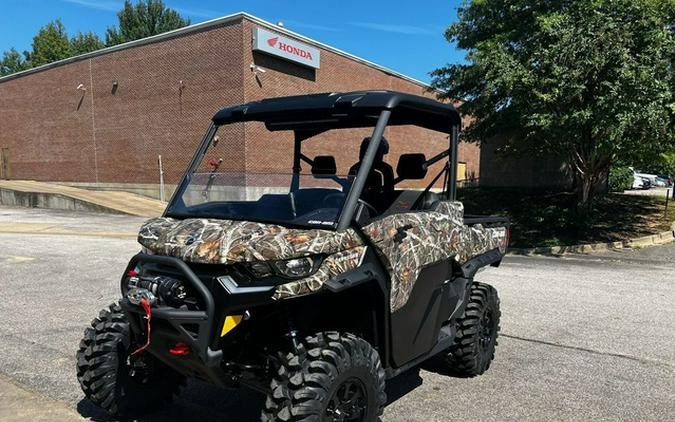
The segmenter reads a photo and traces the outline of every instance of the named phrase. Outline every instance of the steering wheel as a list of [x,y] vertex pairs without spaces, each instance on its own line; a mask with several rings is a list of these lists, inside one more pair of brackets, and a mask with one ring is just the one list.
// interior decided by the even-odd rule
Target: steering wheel
[[368,203],[364,200],[360,198],[356,201],[361,204],[373,212],[373,216],[375,216],[379,214],[379,213],[375,207]]

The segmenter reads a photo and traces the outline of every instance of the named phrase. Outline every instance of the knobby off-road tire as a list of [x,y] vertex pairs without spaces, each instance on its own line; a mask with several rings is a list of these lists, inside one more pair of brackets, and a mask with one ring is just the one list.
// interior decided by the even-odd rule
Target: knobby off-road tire
[[368,342],[352,334],[333,332],[324,332],[306,338],[295,352],[280,355],[280,366],[276,375],[271,382],[271,392],[268,396],[261,417],[262,422],[293,421],[363,421],[367,422],[376,421],[381,414],[386,401],[385,386],[385,373],[382,367],[378,353]]
[[112,415],[126,417],[141,415],[149,412],[164,404],[168,403],[185,382],[183,377],[146,352],[142,352],[133,357],[129,357],[132,348],[129,324],[119,304],[111,304],[108,309],[102,310],[97,318],[92,321],[91,328],[86,329],[77,354],[77,378],[86,397]]
[[472,283],[469,301],[463,314],[457,322],[457,333],[454,344],[449,349],[444,359],[452,373],[459,376],[470,377],[482,374],[489,368],[494,356],[499,330],[500,312],[498,295],[496,289],[490,285],[477,282]]

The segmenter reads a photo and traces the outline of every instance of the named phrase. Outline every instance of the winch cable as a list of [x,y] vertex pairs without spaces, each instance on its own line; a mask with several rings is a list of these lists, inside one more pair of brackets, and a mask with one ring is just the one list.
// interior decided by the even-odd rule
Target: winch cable
[[132,356],[143,351],[149,347],[151,339],[151,306],[147,298],[143,297],[140,302],[140,306],[141,305],[145,312],[145,317],[147,321],[147,339],[145,344],[133,352],[132,351],[131,356]]

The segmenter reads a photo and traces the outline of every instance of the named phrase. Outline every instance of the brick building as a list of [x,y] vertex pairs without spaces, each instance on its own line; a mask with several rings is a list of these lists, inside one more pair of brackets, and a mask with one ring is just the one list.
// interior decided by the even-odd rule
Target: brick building
[[[58,182],[76,185],[133,191],[157,196],[158,171],[157,158],[162,155],[168,187],[177,182],[214,113],[222,107],[269,97],[325,92],[383,89],[428,95],[426,84],[244,13],[239,13],[152,37],[104,49],[5,77],[0,79],[0,177]],[[238,158],[247,169],[279,166],[274,154],[251,146],[254,138],[261,135],[257,130],[246,127],[230,129],[229,154]],[[421,143],[436,153],[441,145],[447,145],[447,137],[407,131],[386,135],[403,140],[392,152],[392,160],[409,145],[414,149]],[[480,172],[480,149],[475,145],[461,144],[459,153],[460,175],[478,177]],[[355,142],[349,152],[337,142],[332,152],[341,166],[353,161]],[[270,50],[269,34],[278,36],[284,50],[280,55]],[[308,59],[294,47],[316,53]],[[275,144],[280,153],[288,144],[280,142]],[[430,137],[429,142],[420,142],[422,137]]]

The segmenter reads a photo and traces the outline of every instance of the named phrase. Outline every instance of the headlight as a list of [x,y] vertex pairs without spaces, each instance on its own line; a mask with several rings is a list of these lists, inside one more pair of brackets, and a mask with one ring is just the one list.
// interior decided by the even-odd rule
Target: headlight
[[273,266],[280,275],[290,278],[301,278],[306,277],[314,273],[318,268],[319,260],[311,257],[304,257],[295,259],[280,261],[274,261]]
[[323,258],[319,255],[315,256],[311,256],[298,258],[287,260],[271,261],[267,262],[261,261],[246,263],[245,266],[249,273],[256,278],[260,279],[272,276],[279,276],[285,278],[295,279],[307,277],[317,271]]

